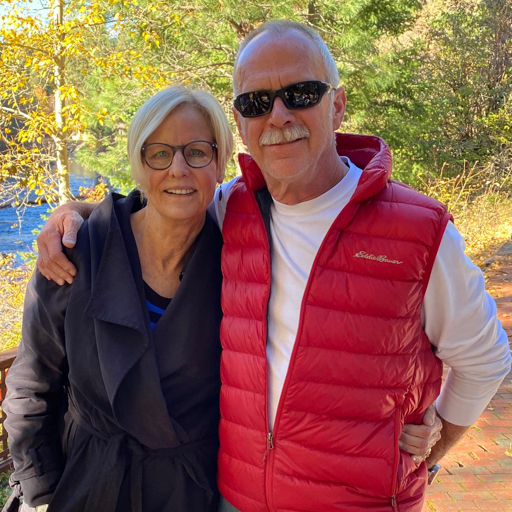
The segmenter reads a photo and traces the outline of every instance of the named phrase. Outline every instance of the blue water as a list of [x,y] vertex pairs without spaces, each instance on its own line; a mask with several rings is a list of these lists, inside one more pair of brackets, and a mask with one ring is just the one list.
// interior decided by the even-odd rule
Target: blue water
[[[40,215],[48,215],[49,205],[43,204],[41,205],[27,206],[25,210],[18,210],[13,207],[8,207],[0,209],[0,253],[31,252],[33,243],[37,235],[32,232],[40,229],[44,222]],[[79,174],[70,174],[70,183],[71,189],[74,194],[78,194],[80,187],[88,187],[93,184],[94,178],[89,177]],[[21,223],[18,216],[21,215]]]

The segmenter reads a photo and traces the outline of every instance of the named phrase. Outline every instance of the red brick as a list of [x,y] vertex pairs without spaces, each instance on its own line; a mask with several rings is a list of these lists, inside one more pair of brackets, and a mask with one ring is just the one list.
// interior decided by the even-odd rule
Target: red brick
[[[450,472],[453,474],[467,473],[471,473],[476,475],[483,474],[488,474],[492,472],[487,467],[481,466],[468,467],[464,467],[452,466],[454,467],[449,467]],[[501,467],[497,469],[503,469]]]
[[493,490],[492,493],[497,498],[501,500],[512,500],[512,489],[504,489],[502,490]]
[[512,474],[512,467],[504,467],[492,466],[488,468],[491,473],[496,474]]
[[486,458],[482,457],[477,460],[466,458],[461,461],[465,467],[471,468],[472,467],[480,467],[483,465],[491,471],[491,467],[497,466],[501,466],[500,462],[502,462],[502,458],[500,459],[490,457]]
[[[427,496],[434,492],[463,492],[466,490],[463,484],[455,483],[448,483],[444,484],[435,482],[427,490]],[[491,485],[488,483],[477,483],[477,485]],[[496,484],[501,490],[505,489],[497,484]],[[483,489],[487,489],[485,486]],[[465,484],[469,484],[468,482]]]
[[502,427],[512,427],[512,420],[502,420],[495,418],[493,419],[486,420],[491,426]]
[[488,491],[484,491],[472,492],[469,491],[465,492],[450,492],[448,495],[457,501],[461,500],[463,501],[470,500],[468,501],[479,500],[496,500],[496,497]]
[[422,512],[465,512],[471,510],[479,510],[476,504],[469,502],[448,502],[444,501],[442,502],[430,502],[432,506],[430,506],[427,502],[424,506]]
[[506,434],[512,432],[512,429],[508,427],[504,426],[500,426],[492,425],[481,429],[490,437],[492,437],[492,434],[501,434],[505,433]]
[[[464,483],[468,482],[475,483],[481,482],[480,481],[477,476],[473,474],[467,474],[461,473],[463,474],[453,474],[455,475],[444,474],[437,477],[441,484],[446,484]],[[489,475],[494,477],[496,475]]]
[[502,482],[510,480],[510,477],[506,474],[480,474],[476,476],[480,481],[485,482]]
[[444,492],[437,492],[433,491],[435,492],[429,492],[427,493],[427,497],[426,499],[431,502],[440,501],[453,501],[453,499],[448,493]]
[[[489,510],[493,512],[512,511],[512,458],[505,453],[512,441],[512,370],[492,400],[489,406],[476,423],[441,462],[443,468],[439,475],[435,484],[428,489],[423,512],[473,512],[479,510]],[[497,258],[494,266],[488,270],[489,283],[504,296],[497,300],[498,312],[512,342],[512,317],[502,317],[505,312],[512,311],[512,255]]]
[[491,491],[498,490],[504,490],[504,488],[500,482],[466,482],[461,484],[464,489],[468,491],[472,491],[487,490]]
[[495,512],[503,512],[512,510],[512,502],[502,501],[496,502],[498,501],[484,500],[475,500],[474,503],[479,509],[484,510],[492,510]]

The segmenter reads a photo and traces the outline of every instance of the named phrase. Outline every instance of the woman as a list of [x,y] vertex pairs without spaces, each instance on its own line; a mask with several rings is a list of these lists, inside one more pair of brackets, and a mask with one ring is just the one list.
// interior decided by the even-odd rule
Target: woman
[[139,188],[125,198],[113,193],[100,205],[80,230],[76,247],[67,254],[80,271],[72,286],[61,287],[35,272],[27,289],[22,344],[7,381],[9,391],[4,405],[16,480],[20,481],[26,505],[52,511],[125,511],[164,512],[217,510],[216,471],[219,379],[220,267],[221,234],[206,210],[223,175],[233,144],[230,128],[220,105],[210,94],[177,86],[163,90],[144,104],[135,115],[128,132],[128,152],[132,174]]

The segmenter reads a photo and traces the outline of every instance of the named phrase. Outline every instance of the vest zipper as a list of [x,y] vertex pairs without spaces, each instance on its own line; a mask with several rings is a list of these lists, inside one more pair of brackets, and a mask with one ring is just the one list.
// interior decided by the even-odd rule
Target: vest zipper
[[272,483],[273,468],[274,456],[274,439],[272,431],[267,432],[265,459],[265,489],[267,505],[270,512],[274,510],[273,502]]
[[[265,471],[265,491],[267,506],[270,512],[274,512],[272,486],[273,465],[275,450],[274,440],[278,425],[283,403],[283,398],[286,394],[298,346],[297,341],[301,338],[304,320],[305,304],[313,279],[315,271],[327,240],[329,239],[335,225],[343,213],[349,211],[348,206],[352,207],[353,212],[349,220],[353,218],[359,208],[359,204],[354,205],[352,198],[335,220],[328,230],[319,248],[312,265],[301,303],[300,315],[297,328],[297,332],[287,372],[279,400],[275,418],[273,431],[270,431],[268,413],[268,359],[265,368],[266,387],[265,400],[265,412],[267,424],[267,429],[266,448],[264,457]],[[261,214],[267,237],[267,249],[271,264],[271,235],[263,219],[264,213],[260,204],[254,195],[253,196]],[[270,293],[266,299],[266,310],[267,320],[264,326],[268,328],[268,306],[270,297]]]
[[393,495],[391,498],[391,505],[393,509],[393,511],[398,512],[400,512],[399,511],[396,500],[396,495]]
[[[319,248],[312,265],[311,269],[304,291],[301,303],[299,321],[297,327],[297,332],[285,379],[279,400],[275,418],[273,432],[268,429],[267,440],[267,449],[265,453],[265,489],[268,508],[270,512],[274,512],[273,501],[273,496],[271,490],[273,469],[274,453],[275,453],[274,440],[277,430],[283,405],[283,400],[286,395],[293,368],[298,347],[298,341],[301,337],[304,323],[305,305],[306,299],[313,281],[315,271],[327,240],[329,239],[334,225],[340,216],[341,212],[328,230]],[[268,415],[268,361],[267,359],[266,372],[266,377],[267,381],[266,390],[266,401],[267,427],[269,426]],[[351,204],[350,200],[344,211]],[[267,317],[268,315],[268,300],[267,302]]]
[[[267,440],[267,448],[265,456],[266,461],[265,474],[266,483],[265,487],[266,493],[267,505],[270,512],[274,512],[273,499],[273,494],[271,491],[275,448],[274,441],[278,426],[283,406],[284,397],[286,396],[287,390],[293,369],[295,359],[298,348],[298,341],[301,337],[304,321],[305,303],[313,280],[314,270],[316,269],[318,260],[327,239],[332,229],[331,225],[322,243],[314,260],[311,271],[306,285],[301,303],[299,321],[297,327],[297,332],[285,379],[279,400],[275,418],[273,432],[268,429]],[[267,373],[267,398],[266,402],[267,410],[267,427],[269,426],[268,415],[268,360],[266,367]]]
[[[266,438],[266,447],[263,458],[264,468],[264,490],[266,503],[268,510],[273,510],[272,489],[272,469],[274,445],[273,433],[270,429],[270,425],[268,413],[268,395],[269,391],[268,384],[268,360],[265,366],[265,415],[267,435]],[[267,235],[266,239],[267,243],[265,249],[269,259],[269,264],[271,267],[271,245],[270,222],[270,209],[266,212],[255,194],[253,197],[257,207],[261,214],[261,219],[264,231]],[[266,310],[265,327],[264,332],[268,332],[268,306],[270,298],[271,272],[268,292],[266,298]],[[265,338],[265,357],[266,354],[267,334]],[[265,215],[268,215],[269,223],[265,222]]]

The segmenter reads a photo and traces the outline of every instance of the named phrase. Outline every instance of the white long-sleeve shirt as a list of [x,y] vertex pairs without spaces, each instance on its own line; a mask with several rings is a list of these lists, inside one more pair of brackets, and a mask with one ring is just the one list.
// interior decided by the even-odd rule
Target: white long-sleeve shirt
[[[465,243],[451,221],[445,231],[436,258],[423,302],[422,313],[423,327],[439,358],[451,368],[437,403],[438,412],[446,420],[456,425],[467,426],[475,422],[483,411],[510,369],[510,351],[507,336],[496,316],[496,302],[485,292],[482,272],[464,255]],[[303,295],[312,265],[321,244],[334,220],[349,201],[357,186],[362,171],[344,157],[350,171],[337,185],[317,198],[294,205],[285,205],[274,200],[271,207],[272,267],[271,295],[268,312],[267,358],[269,367],[269,423],[272,428],[296,337]],[[209,210],[222,229],[228,197],[236,178],[218,188]]]

